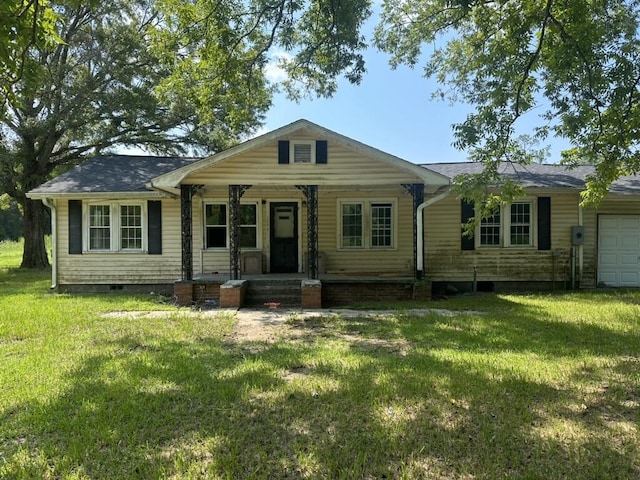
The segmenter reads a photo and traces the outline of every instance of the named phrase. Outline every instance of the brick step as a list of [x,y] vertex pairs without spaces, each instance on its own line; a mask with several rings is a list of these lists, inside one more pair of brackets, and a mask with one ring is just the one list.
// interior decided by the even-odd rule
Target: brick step
[[300,280],[287,280],[285,281],[249,281],[244,303],[247,306],[263,306],[267,303],[278,303],[282,306],[301,306],[301,284]]

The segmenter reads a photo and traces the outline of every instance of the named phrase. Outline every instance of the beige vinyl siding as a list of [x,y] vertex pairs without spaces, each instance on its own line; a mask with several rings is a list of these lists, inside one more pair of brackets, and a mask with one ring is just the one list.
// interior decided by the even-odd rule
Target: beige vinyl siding
[[[413,199],[399,186],[373,190],[344,190],[324,188],[320,186],[318,192],[318,248],[325,256],[327,273],[366,274],[386,274],[413,275],[413,220],[412,211]],[[396,217],[395,247],[391,249],[338,249],[339,235],[338,202],[341,200],[365,201],[386,200],[393,200],[396,206],[395,213]],[[298,221],[300,238],[299,247],[300,271],[306,271],[307,253],[307,216],[306,199],[300,191],[293,187],[287,187],[275,189],[254,187],[249,189],[242,198],[243,202],[258,202],[261,214],[259,233],[262,243],[263,268],[266,273],[269,269],[270,202],[299,202]],[[228,202],[228,197],[221,196],[219,190],[214,197],[213,190],[204,194],[202,198],[194,202],[194,256],[203,259],[203,270],[195,268],[196,262],[194,258],[194,271],[207,274],[229,272],[229,249],[211,250],[204,249],[203,223],[201,218],[202,208],[205,202]]]
[[[258,251],[262,252],[263,271],[268,272],[269,260],[270,202],[293,202],[298,203],[298,232],[301,236],[299,258],[299,262],[303,264],[307,247],[306,226],[307,211],[303,205],[304,195],[297,189],[291,186],[277,189],[254,187],[247,190],[241,199],[241,203],[257,203],[258,209],[258,234],[260,242],[259,247],[255,249],[246,249],[242,251],[254,252]],[[194,199],[194,256],[198,259],[197,266],[194,258],[194,271],[206,274],[227,274],[230,270],[230,264],[229,249],[205,249],[203,209],[205,203],[228,203],[228,196],[227,189],[211,189],[206,191],[199,197]]]
[[[544,191],[532,191],[526,193],[527,197],[551,196],[551,251],[541,251],[534,247],[479,247],[471,251],[461,251],[461,201],[453,194],[425,209],[425,234],[426,270],[427,278],[434,281],[472,281],[476,266],[478,281],[552,281],[555,269],[555,281],[564,280],[568,272],[571,248],[570,226],[578,223],[578,206],[579,198],[577,193],[552,194]],[[534,226],[533,234],[537,237],[537,226]]]
[[[397,274],[409,276],[413,275],[413,199],[400,187],[391,189],[355,191],[351,190],[339,191],[325,191],[319,190],[319,250],[326,255],[326,273],[369,274]],[[396,229],[395,248],[339,249],[339,231],[338,204],[339,200],[368,201],[389,200],[393,198],[396,202]]]
[[596,208],[585,208],[583,212],[583,223],[585,227],[584,260],[584,269],[582,285],[590,287],[596,287],[598,254],[598,215],[603,214],[613,214],[622,215],[626,214],[635,215],[640,215],[640,201],[629,200],[623,197],[610,196],[604,199],[602,203]]
[[[62,200],[57,201],[58,221],[58,283],[62,285],[89,284],[159,284],[172,283],[181,278],[181,243],[180,220],[180,200],[162,199],[162,255],[149,255],[145,253],[90,252],[79,255],[68,255],[68,201]],[[83,225],[83,236],[87,236],[86,225]]]
[[[330,142],[328,146],[328,164],[278,164],[278,142],[274,141],[268,145],[219,162],[204,170],[196,172],[186,177],[182,182],[187,184],[220,185],[238,184],[247,185],[287,185],[291,186],[307,184],[326,185],[396,184],[422,182],[414,175],[379,160],[364,157],[344,147]],[[318,138],[300,135],[290,137],[289,141],[302,140],[314,141]]]

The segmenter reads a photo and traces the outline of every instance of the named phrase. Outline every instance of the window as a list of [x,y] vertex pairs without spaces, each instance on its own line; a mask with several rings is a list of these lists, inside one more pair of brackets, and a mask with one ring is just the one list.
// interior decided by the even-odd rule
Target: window
[[363,220],[362,209],[363,205],[359,203],[346,203],[342,205],[342,219],[341,242],[341,247],[346,248],[358,248],[363,247]]
[[89,250],[110,250],[111,246],[111,230],[110,209],[110,205],[90,205],[89,210]]
[[372,220],[371,231],[371,244],[372,248],[381,247],[392,247],[392,205],[388,203],[376,203],[371,205],[371,216]]
[[510,245],[515,246],[531,246],[531,203],[525,202],[518,202],[511,205],[510,238]]
[[227,206],[224,204],[207,204],[205,207],[205,224],[206,248],[227,248]]
[[[230,216],[228,213],[228,205],[223,203],[211,203],[205,205],[205,248],[228,248],[228,240],[230,229]],[[240,204],[240,248],[258,248],[258,211],[257,204]]]
[[142,239],[143,235],[142,228],[142,207],[139,205],[122,205],[120,208],[120,233],[121,249],[126,250],[142,250]]
[[315,163],[315,153],[314,142],[307,141],[303,142],[299,141],[292,141],[290,145],[291,145],[291,158],[293,158],[293,163]]
[[248,204],[246,205],[240,205],[240,244],[241,248],[257,248],[257,204]]
[[339,229],[340,235],[339,242],[340,248],[368,248],[373,249],[394,247],[395,227],[395,201],[350,202],[344,201],[339,203],[339,218],[340,224]]
[[499,209],[490,217],[482,219],[480,223],[480,246],[500,246],[501,242],[501,217]]
[[535,204],[533,200],[530,201],[519,201],[502,207],[489,218],[482,219],[478,228],[478,245],[482,247],[530,247],[534,246],[534,212]]
[[106,204],[89,204],[88,209],[88,251],[142,251],[144,247],[144,226],[143,222],[144,214],[143,204],[122,204],[114,202]]

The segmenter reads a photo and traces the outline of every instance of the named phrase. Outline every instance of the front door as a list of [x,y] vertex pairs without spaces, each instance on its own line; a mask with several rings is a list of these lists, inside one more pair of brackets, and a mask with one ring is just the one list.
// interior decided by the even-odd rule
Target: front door
[[298,272],[298,207],[297,203],[289,202],[275,202],[270,204],[270,272],[275,273],[294,273]]

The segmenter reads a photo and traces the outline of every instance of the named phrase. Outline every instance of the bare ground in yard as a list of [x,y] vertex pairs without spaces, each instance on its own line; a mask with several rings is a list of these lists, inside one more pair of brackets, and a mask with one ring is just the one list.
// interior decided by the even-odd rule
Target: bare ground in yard
[[[268,309],[243,309],[238,310],[232,309],[193,310],[189,309],[179,310],[177,314],[198,316],[215,317],[222,314],[231,315],[237,319],[233,331],[227,338],[235,342],[259,342],[274,343],[282,338],[299,339],[303,336],[322,336],[326,326],[321,322],[314,322],[314,319],[327,318],[334,316],[342,318],[369,318],[374,319],[395,316],[401,312],[388,310],[367,310],[333,309],[305,310],[280,308]],[[168,317],[176,315],[176,311],[155,311],[149,312],[130,311],[126,312],[111,312],[104,314],[104,317],[129,317],[139,319],[149,318]],[[402,312],[403,314],[418,315],[426,315],[432,313],[445,316],[453,316],[462,313],[441,309],[415,309]],[[360,341],[359,336],[352,334],[340,334],[345,340],[355,343]],[[388,346],[388,341],[378,340]],[[368,342],[374,341],[368,338]],[[337,331],[331,334],[336,335]]]

